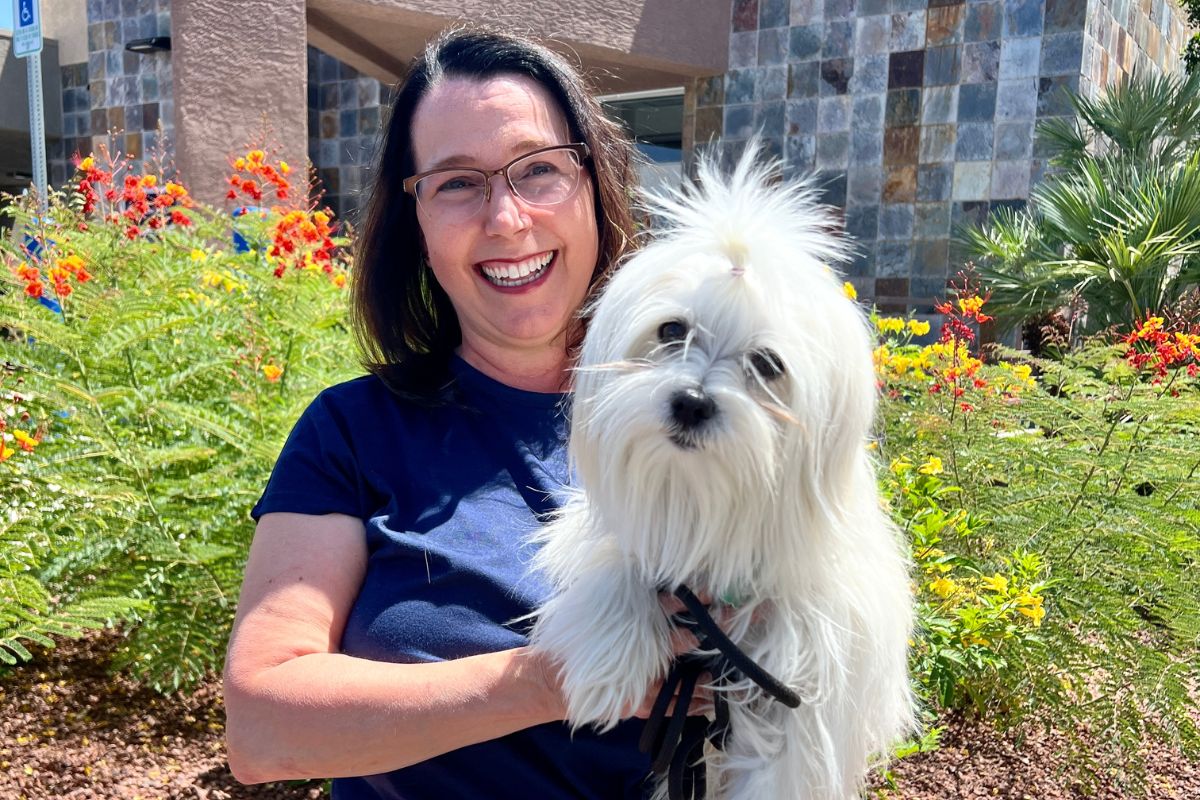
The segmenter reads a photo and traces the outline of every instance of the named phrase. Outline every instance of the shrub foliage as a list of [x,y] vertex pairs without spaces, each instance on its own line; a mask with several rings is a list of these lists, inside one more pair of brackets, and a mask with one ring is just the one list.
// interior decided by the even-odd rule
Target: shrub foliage
[[43,219],[28,200],[12,201],[6,210],[15,223],[0,248],[5,267],[0,273],[0,356],[6,366],[0,381],[0,418],[6,427],[0,470],[0,658],[10,662],[29,657],[26,644],[105,625],[124,625],[129,633],[118,663],[161,690],[188,686],[220,663],[252,531],[247,512],[261,491],[283,439],[305,403],[323,386],[354,372],[354,354],[345,325],[344,264],[329,236],[291,236],[301,216],[315,234],[329,214],[288,207],[237,216],[191,203],[184,188],[153,175],[131,175],[120,162],[99,166],[89,157],[69,190],[54,195]]

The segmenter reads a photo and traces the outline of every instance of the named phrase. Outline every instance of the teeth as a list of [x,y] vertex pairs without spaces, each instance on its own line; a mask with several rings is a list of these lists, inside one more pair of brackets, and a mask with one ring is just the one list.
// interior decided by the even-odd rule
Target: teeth
[[514,286],[528,283],[535,279],[553,258],[554,252],[547,252],[515,263],[482,263],[481,268],[484,274],[490,281],[499,285]]

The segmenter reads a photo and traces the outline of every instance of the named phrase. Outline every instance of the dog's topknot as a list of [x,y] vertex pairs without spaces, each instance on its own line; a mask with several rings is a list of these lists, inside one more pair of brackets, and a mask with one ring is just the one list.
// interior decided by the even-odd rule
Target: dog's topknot
[[808,254],[816,262],[827,267],[846,261],[852,248],[841,234],[841,226],[834,209],[819,201],[819,188],[811,175],[784,183],[781,162],[767,155],[759,139],[750,139],[730,176],[725,174],[715,147],[699,157],[696,169],[697,181],[680,189],[645,192],[642,198],[642,208],[663,225],[650,232],[654,241],[688,242],[698,250],[725,253],[736,276],[743,273],[747,264],[753,261],[755,248],[784,246],[791,252]]

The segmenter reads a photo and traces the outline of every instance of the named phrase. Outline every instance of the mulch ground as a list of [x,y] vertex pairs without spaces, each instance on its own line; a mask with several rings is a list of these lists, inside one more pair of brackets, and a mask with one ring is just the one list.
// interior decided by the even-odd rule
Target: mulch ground
[[[165,698],[106,671],[105,664],[115,642],[112,635],[62,643],[57,649],[38,653],[35,661],[0,675],[0,800],[314,800],[325,796],[319,783],[282,783],[248,787],[235,782],[224,761],[219,686],[214,681],[187,695]],[[1001,800],[1121,800],[1135,796],[1120,791],[1109,775],[1072,777],[1062,738],[1038,729],[1003,735],[977,722],[949,718],[939,751],[912,756],[891,767],[894,790],[880,778],[873,783],[871,796],[899,800],[946,800],[950,798],[997,798]],[[1145,797],[1160,800],[1200,799],[1200,765],[1165,747],[1147,750],[1150,777]]]

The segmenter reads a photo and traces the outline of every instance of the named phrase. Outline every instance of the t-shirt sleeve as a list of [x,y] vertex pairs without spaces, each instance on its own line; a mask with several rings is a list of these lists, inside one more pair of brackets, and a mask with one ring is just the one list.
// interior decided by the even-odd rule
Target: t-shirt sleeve
[[255,522],[265,513],[288,512],[317,515],[337,513],[364,517],[362,472],[344,418],[336,413],[327,394],[323,393],[310,404],[292,430],[275,464],[265,491],[250,513]]

